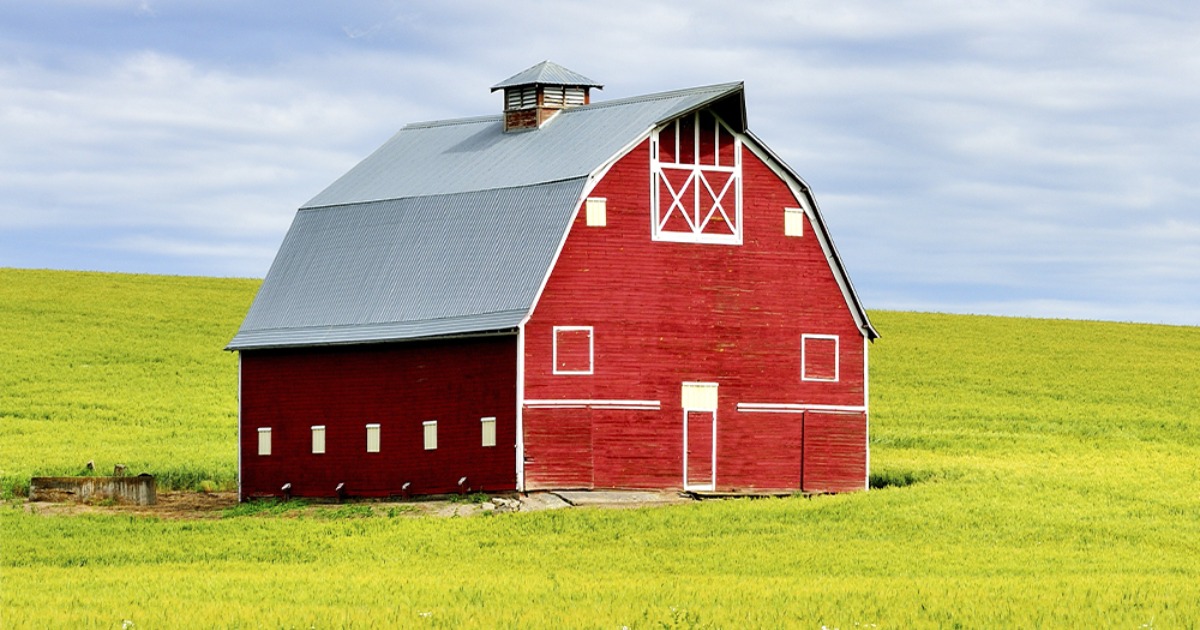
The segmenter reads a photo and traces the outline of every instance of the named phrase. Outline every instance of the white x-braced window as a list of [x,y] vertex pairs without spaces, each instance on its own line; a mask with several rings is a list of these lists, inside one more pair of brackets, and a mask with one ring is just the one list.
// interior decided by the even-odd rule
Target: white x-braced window
[[742,244],[742,230],[741,139],[709,110],[702,110],[672,121],[654,133],[651,140],[652,220],[652,239],[664,241],[733,244]]

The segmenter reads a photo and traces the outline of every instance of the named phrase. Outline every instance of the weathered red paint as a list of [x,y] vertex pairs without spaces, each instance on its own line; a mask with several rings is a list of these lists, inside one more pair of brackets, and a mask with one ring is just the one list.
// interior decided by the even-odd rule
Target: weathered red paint
[[[406,481],[412,494],[457,492],[459,478],[467,477],[466,487],[477,492],[515,489],[516,336],[510,335],[449,340],[304,349],[243,351],[242,355],[241,446],[241,480],[243,497],[283,494],[280,487],[290,482],[295,496],[334,497],[337,484],[344,483],[347,495],[377,497],[403,494]],[[272,455],[257,456],[257,427],[272,427]],[[496,447],[482,447],[482,417],[496,417]],[[366,424],[380,424],[381,452],[366,453]],[[437,450],[424,450],[423,421],[438,421]],[[326,453],[312,454],[312,425],[326,426]]]
[[[718,382],[716,488],[722,490],[801,489],[850,490],[866,488],[866,415],[740,412],[737,403],[797,404],[865,408],[864,340],[810,223],[799,238],[784,236],[784,209],[800,206],[783,179],[748,149],[743,149],[743,245],[662,242],[651,240],[650,169],[648,140],[617,161],[590,194],[607,200],[607,227],[589,227],[581,210],[524,332],[525,398],[529,400],[660,401],[660,409],[524,408],[526,488],[573,487],[679,488],[684,484],[682,382]],[[554,326],[593,326],[593,375],[553,375],[552,343]],[[838,336],[838,381],[801,380],[801,339],[806,334]],[[832,376],[831,357],[812,356],[809,367],[822,379]],[[810,340],[810,349],[830,350],[833,341]]]
[[867,438],[866,415],[861,413],[838,413],[809,411],[804,413],[803,458],[802,489],[807,492],[841,492],[862,489],[866,473],[866,461],[860,450]]
[[[802,237],[784,236],[784,209],[801,206],[785,181],[749,149],[742,148],[742,245],[652,241],[650,143],[646,141],[615,163],[589,194],[607,199],[607,227],[588,227],[582,207],[523,333],[523,372],[518,375],[517,338],[508,336],[312,349],[243,351],[242,356],[241,472],[243,496],[276,495],[289,482],[295,495],[332,496],[342,482],[351,496],[399,495],[405,482],[413,495],[454,491],[461,476],[473,490],[505,490],[517,487],[515,442],[518,406],[523,424],[524,488],[678,488],[715,481],[715,490],[851,491],[867,487],[867,433],[864,340],[813,228],[806,222]],[[683,382],[718,383],[717,410],[686,415],[680,396]],[[481,417],[496,417],[497,447],[480,446]],[[438,450],[424,450],[422,421],[438,420]],[[366,424],[381,424],[381,453],[366,453]],[[272,427],[273,454],[257,456],[257,427]],[[326,454],[311,453],[311,425],[326,426]],[[719,135],[715,149],[722,164],[732,163],[732,136]],[[518,378],[523,378],[524,399],[543,404],[524,404],[516,398]],[[712,224],[713,235],[731,227]],[[803,335],[811,336],[802,360]],[[681,143],[681,155],[694,150]]]
[[715,427],[713,411],[687,411],[687,435],[686,440],[687,460],[687,479],[689,484],[699,486],[710,485],[713,480],[713,452]]

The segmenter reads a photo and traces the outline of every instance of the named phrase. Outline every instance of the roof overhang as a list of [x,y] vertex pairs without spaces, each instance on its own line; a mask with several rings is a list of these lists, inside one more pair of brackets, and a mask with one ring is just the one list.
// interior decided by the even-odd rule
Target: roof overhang
[[675,112],[657,121],[655,127],[660,126],[683,115],[708,108],[719,117],[736,132],[742,133],[747,130],[747,123],[744,88],[744,82],[728,84],[728,90],[715,94],[709,98],[699,102],[686,109]]

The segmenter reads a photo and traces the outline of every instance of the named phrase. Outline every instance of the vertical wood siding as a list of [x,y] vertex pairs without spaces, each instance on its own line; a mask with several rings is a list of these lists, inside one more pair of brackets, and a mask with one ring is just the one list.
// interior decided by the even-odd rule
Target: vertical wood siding
[[[680,398],[683,381],[718,382],[716,487],[723,490],[799,489],[802,470],[803,413],[739,413],[738,402],[864,406],[863,338],[806,217],[801,238],[784,236],[785,209],[802,206],[782,180],[749,150],[743,150],[743,246],[651,241],[649,142],[645,142],[615,164],[590,194],[607,199],[607,227],[587,227],[585,212],[580,212],[525,331],[525,398],[532,400],[622,400],[661,401],[657,410],[525,408],[523,419],[526,435],[526,481],[528,487],[681,487],[683,478],[683,412]],[[823,430],[840,438],[814,442],[803,450],[811,459],[803,470],[817,480],[826,466],[835,479],[857,473],[859,489],[865,485],[865,422],[838,415],[821,419]],[[552,329],[556,326],[594,326],[593,375],[552,375]],[[837,335],[840,340],[838,382],[801,381],[801,335]],[[845,449],[845,454],[823,458],[822,448]],[[844,458],[862,462],[857,469],[843,465]]]
[[[282,484],[291,482],[293,496],[334,497],[337,484],[345,482],[347,495],[376,497],[402,494],[402,484],[409,482],[412,495],[458,491],[457,481],[464,475],[471,490],[495,491],[515,489],[516,336],[451,340],[308,349],[244,351],[242,357],[242,487],[244,496],[279,495]],[[272,455],[257,456],[257,427],[272,427]],[[495,417],[496,447],[482,447],[481,417]],[[424,450],[424,421],[437,420],[437,449]],[[380,453],[367,453],[367,424],[380,424]],[[312,454],[313,425],[325,425],[325,454]]]

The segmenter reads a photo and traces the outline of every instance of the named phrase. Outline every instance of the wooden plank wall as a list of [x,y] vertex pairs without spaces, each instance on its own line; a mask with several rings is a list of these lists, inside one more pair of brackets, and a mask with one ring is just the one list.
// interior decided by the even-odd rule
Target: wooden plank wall
[[[516,339],[514,335],[429,342],[415,342],[309,349],[247,351],[242,353],[241,480],[244,496],[279,495],[282,484],[291,483],[294,496],[334,497],[337,484],[345,482],[348,495],[377,497],[401,494],[406,481],[412,495],[458,491],[457,481],[465,475],[472,490],[494,491],[515,489]],[[482,447],[481,417],[496,417],[496,447]],[[272,455],[257,456],[257,427],[272,427]],[[381,452],[366,453],[366,424],[380,423]],[[312,454],[311,428],[314,424],[326,426],[326,453]],[[424,450],[423,421],[437,420],[437,450]]]
[[[661,402],[658,410],[525,408],[526,434],[526,479],[529,487],[680,487],[682,483],[682,381],[719,382],[717,488],[722,489],[800,488],[802,414],[748,413],[736,410],[742,402],[864,406],[863,340],[807,219],[802,237],[784,237],[784,208],[799,206],[785,183],[749,150],[743,150],[744,243],[740,246],[652,241],[651,228],[649,145],[645,142],[615,164],[591,194],[607,199],[607,227],[587,227],[581,210],[525,332],[525,399],[636,400]],[[553,375],[551,350],[553,326],[593,326],[595,359],[593,375]],[[840,380],[835,383],[800,381],[801,334],[839,335]],[[852,450],[865,458],[865,441]]]

